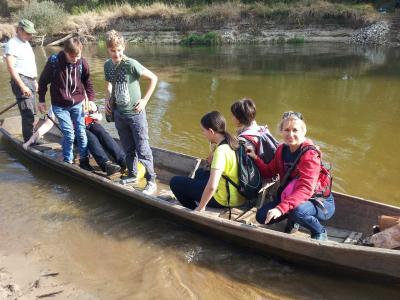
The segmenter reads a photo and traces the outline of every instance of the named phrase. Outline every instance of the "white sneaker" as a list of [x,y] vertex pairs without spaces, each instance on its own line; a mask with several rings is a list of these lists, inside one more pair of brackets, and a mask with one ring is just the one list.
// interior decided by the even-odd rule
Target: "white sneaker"
[[149,181],[148,181],[143,191],[142,191],[144,194],[151,195],[155,193],[157,189],[157,186],[155,182]]

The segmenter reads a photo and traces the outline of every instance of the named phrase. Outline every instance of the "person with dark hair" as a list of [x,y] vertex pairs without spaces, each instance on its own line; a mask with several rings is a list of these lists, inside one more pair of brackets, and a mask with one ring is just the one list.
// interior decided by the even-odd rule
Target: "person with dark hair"
[[89,154],[85,129],[84,114],[82,103],[87,96],[89,100],[93,101],[95,96],[92,83],[90,76],[89,66],[86,60],[81,57],[82,49],[82,44],[77,36],[64,41],[64,50],[55,55],[50,56],[39,79],[39,109],[42,114],[46,112],[45,96],[47,91],[47,86],[50,82],[50,92],[52,109],[59,122],[63,135],[63,150],[64,162],[72,164],[74,159],[73,152],[73,147],[75,136],[78,144],[80,159],[80,167],[89,171],[93,170],[89,163]]
[[[284,113],[279,128],[284,142],[279,146],[272,161],[267,164],[256,155],[253,149],[248,148],[248,154],[255,162],[260,171],[261,175],[265,178],[270,178],[279,175],[283,185],[278,190],[276,198],[263,206],[257,211],[256,220],[262,224],[270,224],[282,221],[284,219],[289,218],[284,232],[291,233],[297,231],[300,225],[308,229],[311,233],[311,238],[317,240],[328,240],[326,228],[319,222],[330,219],[333,215],[335,211],[335,204],[333,196],[330,191],[329,183],[322,180],[321,173],[321,153],[306,136],[307,128],[302,114],[296,112],[290,111]],[[317,197],[314,195],[323,195]]]
[[194,209],[198,211],[204,211],[206,206],[219,208],[220,207],[236,207],[244,204],[245,199],[232,184],[226,184],[226,180],[221,176],[225,175],[237,184],[239,183],[238,172],[238,164],[235,152],[239,145],[237,139],[226,131],[226,121],[222,114],[216,111],[212,111],[203,116],[200,122],[202,133],[208,141],[216,146],[213,155],[210,171],[202,169],[197,170],[194,178],[183,176],[176,176],[171,179],[170,184],[171,190],[182,205],[190,209]]
[[36,112],[35,107],[35,93],[38,89],[37,76],[37,70],[34,53],[29,42],[34,34],[36,33],[33,23],[25,19],[21,19],[18,24],[16,31],[16,36],[10,39],[5,46],[4,56],[11,79],[10,84],[17,101],[18,107],[21,115],[22,127],[22,131],[24,142],[28,141],[33,134],[34,130],[34,117]]

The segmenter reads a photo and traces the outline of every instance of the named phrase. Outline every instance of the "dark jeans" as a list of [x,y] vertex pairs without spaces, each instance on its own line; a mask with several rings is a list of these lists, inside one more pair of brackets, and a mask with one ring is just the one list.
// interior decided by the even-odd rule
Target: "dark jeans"
[[152,152],[149,144],[148,129],[148,125],[145,111],[134,115],[121,115],[116,108],[114,112],[115,125],[117,129],[123,148],[126,154],[125,160],[130,175],[137,176],[137,166],[138,160],[142,163],[146,170],[145,178],[149,181],[155,181],[156,175],[154,171],[153,158]]
[[[292,221],[299,224],[304,227],[311,231],[311,235],[319,234],[324,231],[324,226],[321,225],[320,221],[325,221],[331,218],[335,211],[335,204],[334,199],[332,194],[322,202],[327,211],[326,213],[311,200],[305,202],[301,204],[284,215],[274,220],[271,220],[269,224],[277,223],[287,218]],[[273,201],[268,203],[258,210],[256,215],[256,219],[259,223],[264,224],[268,210],[275,208],[280,202],[280,199],[277,198]]]
[[93,156],[97,164],[105,171],[105,163],[110,160],[111,155],[111,159],[123,168],[127,167],[126,166],[125,161],[125,154],[123,150],[120,145],[116,142],[104,128],[101,124],[97,123],[93,123],[86,126],[86,133],[88,140],[88,147],[90,152]]
[[16,98],[21,117],[22,127],[22,131],[24,142],[30,139],[34,132],[34,118],[36,110],[35,107],[35,96],[36,88],[34,83],[34,79],[24,76],[20,74],[21,79],[25,84],[31,91],[31,96],[27,97],[23,95],[19,86],[13,79],[10,82],[12,90]]
[[[210,176],[210,172],[203,169],[198,169],[195,174],[195,178],[191,178],[186,176],[175,176],[171,179],[170,184],[170,188],[176,197],[179,202],[184,206],[190,209],[195,209],[200,201],[204,190],[207,184],[208,180]],[[225,206],[220,205],[213,197],[206,206],[211,207],[220,208]]]

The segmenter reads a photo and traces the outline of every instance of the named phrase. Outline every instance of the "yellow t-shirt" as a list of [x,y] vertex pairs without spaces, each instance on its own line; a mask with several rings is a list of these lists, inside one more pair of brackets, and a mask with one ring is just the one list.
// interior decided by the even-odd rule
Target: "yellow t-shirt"
[[[233,182],[237,183],[239,182],[238,175],[238,165],[235,153],[228,144],[224,144],[217,147],[213,155],[213,159],[211,165],[211,169],[222,170],[222,174],[230,178]],[[218,184],[217,190],[213,196],[216,201],[220,204],[227,207],[228,206],[226,184],[226,180],[222,176]],[[229,184],[230,198],[230,206],[233,207],[242,205],[245,203],[245,199],[237,190],[232,184]]]

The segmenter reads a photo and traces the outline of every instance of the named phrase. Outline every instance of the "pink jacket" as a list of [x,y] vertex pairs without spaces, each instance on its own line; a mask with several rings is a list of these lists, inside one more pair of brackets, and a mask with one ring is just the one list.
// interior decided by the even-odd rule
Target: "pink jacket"
[[[283,199],[277,208],[284,214],[293,209],[302,203],[309,200],[314,193],[317,186],[319,186],[318,181],[321,168],[320,153],[315,150],[308,150],[301,157],[296,167],[291,174],[291,178],[297,178],[295,186],[292,193]],[[273,160],[266,165],[261,158],[257,158],[255,162],[260,171],[262,177],[267,178],[275,177],[278,173],[281,179],[284,177],[284,164],[282,156],[283,143],[278,146],[278,147]],[[303,142],[302,147],[309,145],[313,145],[312,141],[307,139],[307,140]]]

